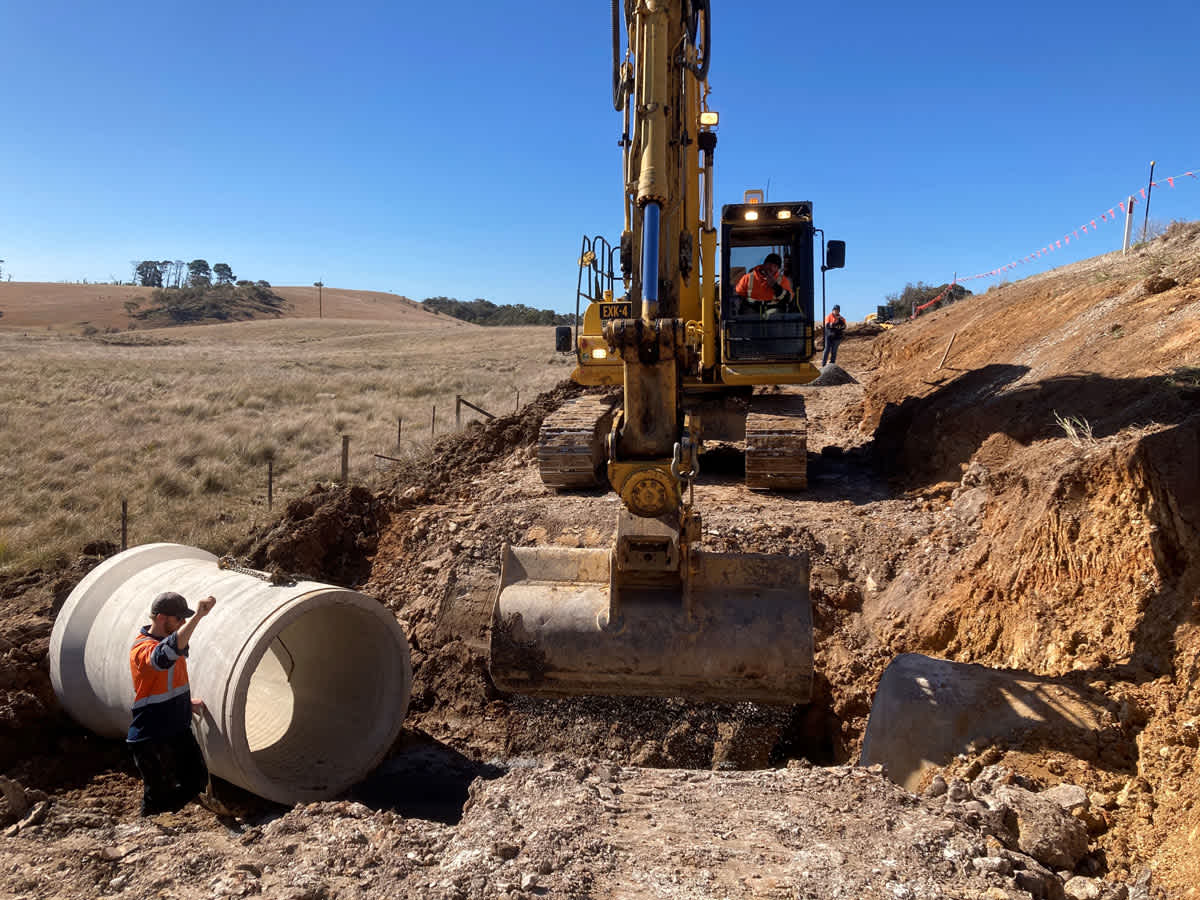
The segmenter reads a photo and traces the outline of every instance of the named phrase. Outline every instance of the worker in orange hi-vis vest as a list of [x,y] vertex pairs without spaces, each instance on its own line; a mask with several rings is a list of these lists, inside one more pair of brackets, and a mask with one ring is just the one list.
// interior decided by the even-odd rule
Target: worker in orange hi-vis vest
[[829,363],[836,363],[837,351],[844,334],[846,326],[846,320],[840,315],[840,305],[834,305],[830,314],[826,317],[824,325],[824,349],[822,361],[822,367]]
[[185,598],[174,592],[164,592],[155,597],[150,610],[151,623],[141,629],[130,650],[130,665],[134,690],[131,725],[126,738],[144,784],[141,812],[143,816],[177,811],[207,788],[209,775],[202,752],[191,729],[191,717],[205,711],[203,701],[191,697],[188,679],[187,660],[190,638],[197,625],[213,608],[216,602],[211,596],[199,602],[195,611],[189,608]]
[[765,256],[762,264],[753,268],[741,277],[735,287],[735,294],[739,297],[741,312],[756,308],[749,304],[755,304],[760,312],[766,312],[769,304],[786,304],[792,297],[792,284],[789,278],[781,274],[782,260],[779,254],[772,252]]

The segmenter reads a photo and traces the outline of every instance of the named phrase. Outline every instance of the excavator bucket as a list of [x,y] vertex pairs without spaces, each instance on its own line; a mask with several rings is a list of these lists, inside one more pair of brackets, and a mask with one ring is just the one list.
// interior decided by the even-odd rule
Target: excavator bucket
[[550,697],[593,695],[671,696],[708,701],[784,704],[807,703],[811,697],[813,676],[813,631],[808,589],[808,560],[804,557],[691,552],[674,582],[630,584],[618,567],[618,559],[611,550],[506,546],[492,624],[490,669],[494,681],[504,691]]

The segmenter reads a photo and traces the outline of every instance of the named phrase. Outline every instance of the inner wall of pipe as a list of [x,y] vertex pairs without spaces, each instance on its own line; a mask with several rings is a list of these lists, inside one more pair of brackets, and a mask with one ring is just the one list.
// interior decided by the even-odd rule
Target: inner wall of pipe
[[393,637],[381,628],[377,615],[347,603],[315,607],[287,624],[271,640],[251,674],[245,695],[244,732],[252,763],[266,779],[308,791],[319,791],[345,780],[346,772],[368,768],[378,757],[380,739],[385,740],[396,715],[396,654]]

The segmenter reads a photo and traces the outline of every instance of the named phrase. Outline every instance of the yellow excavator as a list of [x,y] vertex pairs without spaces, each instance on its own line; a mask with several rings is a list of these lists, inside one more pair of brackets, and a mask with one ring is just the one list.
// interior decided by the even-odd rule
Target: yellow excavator
[[700,548],[701,520],[691,501],[703,441],[745,442],[746,487],[756,490],[796,490],[806,487],[806,420],[801,396],[775,391],[755,395],[756,386],[806,384],[821,374],[814,364],[816,246],[820,251],[823,319],[825,270],[844,266],[845,243],[825,240],[806,201],[776,202],[753,190],[714,219],[714,160],[718,114],[707,106],[711,27],[710,0],[612,0],[614,109],[623,114],[624,229],[618,244],[585,236],[581,248],[576,325],[558,328],[557,349],[577,356],[573,379],[584,386],[621,385],[620,401],[584,394],[545,419],[539,439],[539,469],[545,484],[560,491],[610,485],[621,499],[613,546],[605,548],[505,547],[491,633],[490,673],[501,690],[543,696],[606,695],[678,696],[710,701],[809,702],[813,678],[813,635],[806,557],[715,553]]

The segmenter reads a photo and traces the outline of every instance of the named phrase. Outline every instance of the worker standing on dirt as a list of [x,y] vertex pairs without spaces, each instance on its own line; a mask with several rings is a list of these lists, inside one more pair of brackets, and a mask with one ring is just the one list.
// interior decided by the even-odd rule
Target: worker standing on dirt
[[840,305],[834,305],[830,314],[826,317],[824,325],[824,349],[822,361],[822,367],[829,363],[836,363],[837,351],[844,334],[846,326],[846,320],[840,315]]
[[779,254],[772,252],[765,256],[762,264],[753,268],[739,279],[735,287],[735,292],[739,299],[740,311],[748,311],[747,301],[758,304],[759,311],[764,315],[776,308],[773,304],[783,305],[790,301],[792,294],[792,284],[789,278],[781,274],[782,260]]
[[164,592],[155,597],[150,610],[151,624],[142,628],[130,651],[130,664],[135,694],[127,740],[144,783],[141,814],[145,816],[180,809],[206,788],[209,775],[203,755],[191,729],[191,717],[205,711],[203,701],[191,698],[186,661],[190,638],[196,626],[213,608],[216,600],[210,596],[199,602],[195,611],[189,608],[184,597],[174,592]]

